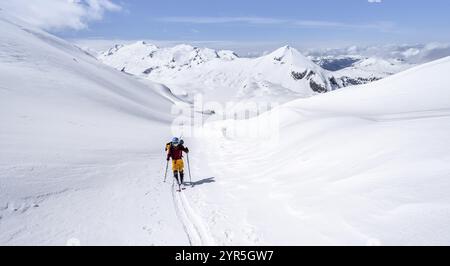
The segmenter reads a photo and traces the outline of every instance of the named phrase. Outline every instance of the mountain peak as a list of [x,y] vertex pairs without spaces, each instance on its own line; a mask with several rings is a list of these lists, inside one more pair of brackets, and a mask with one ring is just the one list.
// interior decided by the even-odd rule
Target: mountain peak
[[306,59],[307,58],[303,55],[296,49],[288,45],[286,45],[279,48],[270,54],[270,56],[275,57],[284,57],[288,56],[293,57],[298,57]]
[[156,47],[157,49],[157,46],[153,44],[148,43],[145,41],[141,40],[129,45],[130,46],[135,46],[140,47],[138,46],[152,47]]
[[277,49],[273,52],[271,54],[277,55],[281,55],[293,52],[299,52],[296,49],[291,47],[292,46],[286,45],[284,46],[283,46]]
[[318,66],[313,62],[301,53],[296,49],[288,45],[279,48],[273,52],[266,56],[267,60],[281,63],[282,64],[287,64],[306,68],[315,69],[319,69],[320,67]]

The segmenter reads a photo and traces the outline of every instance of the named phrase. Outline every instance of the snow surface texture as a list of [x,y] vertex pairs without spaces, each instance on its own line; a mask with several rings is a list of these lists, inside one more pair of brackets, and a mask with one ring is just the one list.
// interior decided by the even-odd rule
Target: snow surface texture
[[450,241],[450,101],[449,81],[450,58],[446,58],[367,85],[348,88],[307,99],[301,99],[287,104],[271,112],[279,112],[281,131],[278,145],[272,146],[265,142],[241,138],[226,134],[251,123],[257,125],[259,119],[268,119],[270,112],[250,121],[228,121],[211,123],[205,131],[204,154],[211,154],[211,150],[221,150],[215,157],[205,157],[217,183],[201,191],[210,204],[201,211],[208,218],[214,238],[221,239],[221,244],[316,245],[449,245]]
[[[450,244],[450,94],[449,85],[450,58],[437,61],[367,85],[348,88],[306,99],[296,100],[251,120],[209,122],[203,131],[204,138],[186,140],[191,149],[192,185],[181,193],[176,193],[169,173],[167,184],[162,182],[165,168],[163,145],[169,136],[170,108],[181,99],[171,94],[168,88],[122,73],[101,64],[94,58],[73,46],[46,33],[28,26],[21,26],[0,18],[0,245],[209,245],[213,244],[226,245],[385,245]],[[265,120],[273,114],[279,114],[281,135],[276,146],[257,140],[230,135],[234,128],[251,127],[260,120]],[[255,67],[273,64],[273,58],[261,58],[247,66]],[[288,60],[304,60],[288,54]],[[202,55],[214,57],[214,53],[206,51]]]

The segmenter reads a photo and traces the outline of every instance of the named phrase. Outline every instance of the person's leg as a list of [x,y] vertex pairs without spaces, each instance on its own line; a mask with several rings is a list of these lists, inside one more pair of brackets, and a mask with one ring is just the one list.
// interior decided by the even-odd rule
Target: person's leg
[[172,170],[174,175],[175,181],[176,179],[178,183],[178,174],[177,163],[176,161],[178,160],[172,160]]
[[180,183],[179,180],[178,175],[178,171],[174,171],[174,177],[178,184]]
[[179,169],[181,181],[183,184],[184,180],[184,161],[182,160],[180,160],[179,165]]
[[184,171],[180,171],[180,174],[181,184],[184,184]]
[[[173,164],[173,168],[177,173],[176,177],[179,182],[179,184],[183,184],[184,180],[184,172],[183,174],[184,165],[183,160],[175,160]],[[178,178],[178,173],[180,174],[179,179]]]

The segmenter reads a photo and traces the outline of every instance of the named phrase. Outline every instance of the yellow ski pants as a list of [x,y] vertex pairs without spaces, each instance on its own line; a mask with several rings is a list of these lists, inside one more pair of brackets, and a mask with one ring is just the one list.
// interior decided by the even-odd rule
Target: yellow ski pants
[[182,159],[178,159],[180,160],[172,160],[172,170],[174,171],[183,172],[184,170],[184,163]]

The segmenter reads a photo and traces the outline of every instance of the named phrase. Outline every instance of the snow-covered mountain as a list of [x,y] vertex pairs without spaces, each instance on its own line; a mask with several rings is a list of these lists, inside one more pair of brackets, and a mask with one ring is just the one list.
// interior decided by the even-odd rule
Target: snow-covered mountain
[[412,65],[424,64],[445,57],[450,56],[450,44],[442,43],[428,43],[426,44],[409,44],[397,45],[393,44],[372,46],[354,46],[339,48],[329,48],[325,49],[319,48],[312,48],[305,50],[305,54],[315,62],[327,69],[335,71],[349,66],[355,62],[348,61],[347,59],[359,61],[359,60],[371,58],[379,58],[388,60],[394,63],[403,62]]
[[382,79],[387,77],[401,72],[416,66],[415,64],[409,64],[398,59],[386,59],[374,57],[368,58],[363,58],[358,61],[354,63],[350,66],[334,72],[335,77],[342,81],[342,86],[346,87],[352,85],[356,85],[369,83],[378,80]]
[[[192,100],[193,95],[200,93],[211,99],[233,100],[240,99],[258,99],[269,101],[285,102],[297,98],[303,98],[349,86],[365,84],[382,79],[416,66],[415,64],[400,58],[385,58],[374,55],[367,57],[357,54],[317,56],[310,55],[306,57],[297,50],[289,46],[282,47],[273,52],[257,58],[240,58],[231,51],[217,51],[206,48],[199,48],[188,45],[178,45],[174,47],[162,48],[143,42],[138,42],[130,45],[117,45],[98,57],[101,61],[119,70],[169,85],[174,92],[180,96]],[[414,52],[408,50],[401,54],[410,54]]]
[[237,55],[230,51],[217,51],[206,48],[199,48],[188,45],[179,45],[169,48],[160,48],[152,44],[147,44],[144,40],[130,45],[117,45],[100,56],[103,62],[129,73],[140,73],[150,75],[154,72],[159,73],[170,71],[182,71],[205,63],[215,59],[219,59],[227,61],[236,59]]
[[[338,83],[332,83],[330,73],[317,65],[293,48],[288,46],[283,47],[267,55],[256,58],[240,58],[231,51],[216,51],[205,48],[198,48],[187,45],[180,45],[169,48],[160,48],[144,42],[139,42],[134,44],[125,46],[116,46],[98,57],[101,61],[119,70],[166,84],[177,94],[191,97],[196,93],[200,92],[210,99],[217,99],[228,100],[256,98],[283,102],[300,97],[307,97],[332,90],[338,87]],[[186,88],[190,88],[189,92]]]
[[410,68],[416,66],[407,64],[402,61],[395,59],[391,59],[391,60],[373,57],[370,58],[364,58],[348,67],[341,70],[337,71],[337,75],[345,74],[354,77],[373,77],[384,78],[389,76],[403,71]]
[[432,43],[427,44],[405,45],[389,45],[362,47],[352,46],[347,48],[318,50],[313,49],[306,51],[308,58],[325,69],[332,71],[334,75],[338,80],[342,80],[342,86],[363,84],[375,81],[406,70],[425,63],[445,57],[450,55],[450,45],[446,44]]
[[332,71],[334,78],[339,82],[339,86],[344,87],[355,85],[367,84],[374,81],[379,80],[417,66],[417,64],[408,63],[407,61],[397,58],[384,58],[375,56],[367,57],[360,55],[343,55],[333,56],[329,55],[327,56],[320,56],[316,57],[312,56],[308,56],[311,60],[326,69]]

